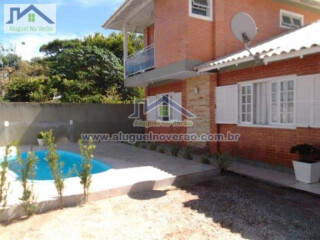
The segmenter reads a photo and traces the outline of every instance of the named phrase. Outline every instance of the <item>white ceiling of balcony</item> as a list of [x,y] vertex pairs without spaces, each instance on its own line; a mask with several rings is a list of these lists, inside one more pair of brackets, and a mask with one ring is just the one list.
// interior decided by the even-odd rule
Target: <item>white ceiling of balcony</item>
[[102,26],[102,27],[106,29],[119,30],[123,30],[125,24],[127,27],[127,32],[143,33],[145,28],[153,23],[154,4],[153,0],[126,0],[115,12]]

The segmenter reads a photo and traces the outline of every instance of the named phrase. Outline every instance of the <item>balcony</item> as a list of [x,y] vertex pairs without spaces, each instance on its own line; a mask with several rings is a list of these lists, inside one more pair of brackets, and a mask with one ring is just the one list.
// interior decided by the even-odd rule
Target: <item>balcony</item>
[[154,68],[155,66],[154,53],[154,45],[152,44],[142,50],[137,52],[130,56],[125,60],[125,68],[126,76],[132,76],[146,71]]

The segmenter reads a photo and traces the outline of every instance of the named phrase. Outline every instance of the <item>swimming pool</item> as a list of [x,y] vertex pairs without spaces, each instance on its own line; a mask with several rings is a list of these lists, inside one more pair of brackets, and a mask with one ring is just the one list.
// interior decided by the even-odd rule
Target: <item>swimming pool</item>
[[[59,161],[64,163],[62,171],[64,178],[70,178],[78,176],[76,171],[70,171],[76,168],[79,172],[81,168],[81,155],[70,152],[58,150],[57,153],[60,156]],[[43,150],[44,151],[36,151],[35,154],[38,159],[36,166],[35,172],[36,172],[34,180],[40,181],[43,180],[53,180],[50,171],[48,163],[46,159],[45,160],[47,151]],[[109,170],[112,167],[96,159],[92,159],[91,164],[92,162],[92,168],[91,173],[94,174],[101,173]],[[10,164],[9,169],[15,173],[17,178],[21,177],[19,169],[20,167],[16,160],[16,156],[9,158]],[[27,159],[28,152],[20,153],[23,161]]]

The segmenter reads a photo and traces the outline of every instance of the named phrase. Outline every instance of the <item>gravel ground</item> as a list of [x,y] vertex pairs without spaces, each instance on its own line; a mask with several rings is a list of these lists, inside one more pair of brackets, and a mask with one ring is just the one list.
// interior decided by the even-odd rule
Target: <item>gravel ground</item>
[[27,220],[12,223],[6,226],[0,226],[0,239],[29,240],[35,239],[50,240],[113,239],[111,240],[142,239],[152,240],[157,239],[229,239],[288,239],[301,240],[299,239],[320,240],[320,199],[309,195],[273,187],[234,175],[218,176],[212,181],[180,189],[172,188],[120,197],[87,204],[83,206],[61,210],[35,216]]

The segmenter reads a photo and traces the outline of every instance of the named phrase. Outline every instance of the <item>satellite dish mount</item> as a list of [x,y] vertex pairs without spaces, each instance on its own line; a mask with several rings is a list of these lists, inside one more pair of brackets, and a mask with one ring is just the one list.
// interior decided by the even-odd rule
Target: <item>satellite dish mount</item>
[[249,47],[250,44],[256,36],[258,32],[258,29],[252,17],[246,13],[242,12],[241,12],[232,17],[231,24],[232,25],[230,25],[232,33],[236,39],[240,41],[244,44],[245,48],[249,53],[255,60],[257,62],[261,60],[260,55],[258,54],[253,54]]

